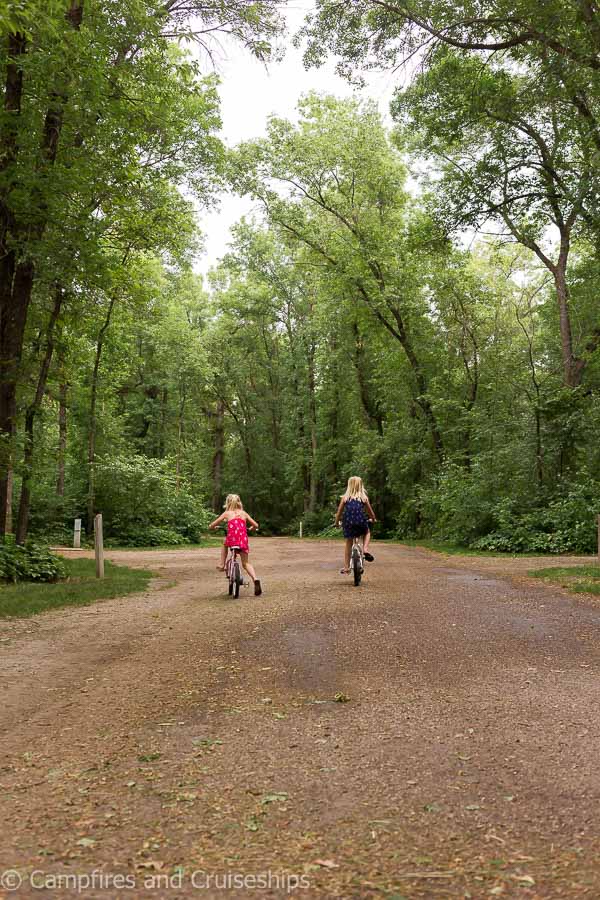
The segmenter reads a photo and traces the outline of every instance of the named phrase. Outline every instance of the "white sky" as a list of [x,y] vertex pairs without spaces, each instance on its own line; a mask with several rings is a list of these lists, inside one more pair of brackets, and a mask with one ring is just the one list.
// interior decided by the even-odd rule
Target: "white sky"
[[[220,90],[223,125],[222,137],[227,145],[232,146],[243,140],[255,138],[264,134],[268,116],[274,114],[288,118],[295,118],[297,101],[301,95],[311,90],[343,96],[351,95],[355,91],[335,73],[335,61],[319,69],[304,70],[301,51],[292,46],[291,37],[301,26],[305,16],[313,6],[312,0],[290,0],[285,12],[288,28],[285,56],[282,62],[272,64],[267,68],[233,42],[224,45],[229,57],[221,57],[218,63],[218,72],[222,80]],[[197,263],[196,270],[205,274],[226,251],[230,235],[230,227],[253,208],[250,199],[224,194],[217,211],[200,214],[200,225],[204,234],[205,252]],[[372,74],[363,94],[375,100],[386,118],[394,86],[399,78],[391,74]]]

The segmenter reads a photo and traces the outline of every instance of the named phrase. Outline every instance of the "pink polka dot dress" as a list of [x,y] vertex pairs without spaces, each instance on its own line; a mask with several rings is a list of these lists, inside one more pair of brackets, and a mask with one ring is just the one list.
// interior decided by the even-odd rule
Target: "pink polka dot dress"
[[227,526],[227,533],[225,541],[225,546],[230,547],[236,546],[245,552],[249,552],[249,547],[246,523],[245,519],[240,517],[236,517],[229,520]]

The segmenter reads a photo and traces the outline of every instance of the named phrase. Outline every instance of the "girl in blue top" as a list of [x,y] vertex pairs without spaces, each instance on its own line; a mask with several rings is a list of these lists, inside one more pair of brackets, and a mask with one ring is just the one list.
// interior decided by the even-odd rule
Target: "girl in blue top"
[[350,570],[350,558],[353,539],[359,536],[364,536],[364,558],[369,562],[375,559],[368,549],[371,537],[369,525],[369,520],[375,522],[376,518],[370,503],[361,478],[353,475],[348,481],[347,490],[341,498],[336,514],[335,523],[337,527],[342,519],[343,532],[345,539],[345,565],[340,573],[347,574]]

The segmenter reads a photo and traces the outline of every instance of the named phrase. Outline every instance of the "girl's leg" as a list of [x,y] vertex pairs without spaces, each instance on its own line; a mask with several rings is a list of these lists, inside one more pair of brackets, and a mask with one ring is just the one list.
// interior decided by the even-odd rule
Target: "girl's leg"
[[363,550],[365,557],[368,561],[373,561],[374,557],[368,551],[369,546],[371,541],[371,531],[369,528],[364,537],[363,544]]
[[260,595],[262,592],[260,581],[257,577],[253,566],[249,561],[247,552],[240,551],[240,555],[244,569],[252,579],[254,583],[255,591],[255,595]]
[[258,580],[253,566],[249,561],[247,552],[240,551],[240,555],[244,569],[252,579],[254,581]]
[[346,538],[345,541],[344,566],[344,569],[346,573],[349,571],[350,565],[351,550],[353,541],[351,538]]
[[225,567],[227,551],[226,545],[224,540],[221,550],[220,564],[217,568],[221,571],[225,571]]

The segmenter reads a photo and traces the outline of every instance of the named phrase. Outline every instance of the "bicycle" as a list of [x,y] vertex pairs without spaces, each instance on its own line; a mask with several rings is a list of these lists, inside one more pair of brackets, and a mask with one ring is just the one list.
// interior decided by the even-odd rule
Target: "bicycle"
[[[364,572],[364,535],[354,536],[351,550],[349,571],[353,576],[354,586],[359,586]],[[374,521],[370,519],[368,521],[370,524]]]
[[228,552],[225,565],[225,573],[228,580],[228,590],[229,596],[233,596],[235,599],[239,598],[239,594],[240,588],[244,583],[241,564],[237,554],[242,551],[240,547],[233,547],[228,547]]
[[[239,598],[240,587],[248,584],[248,581],[244,581],[241,562],[238,556],[239,553],[243,552],[241,548],[237,546],[227,547],[228,552],[225,563],[225,574],[228,580],[228,593],[236,599]],[[255,531],[251,525],[249,530]]]
[[354,586],[359,586],[361,581],[364,570],[364,563],[363,536],[355,536],[353,539],[350,561],[350,572],[352,573],[354,581]]

